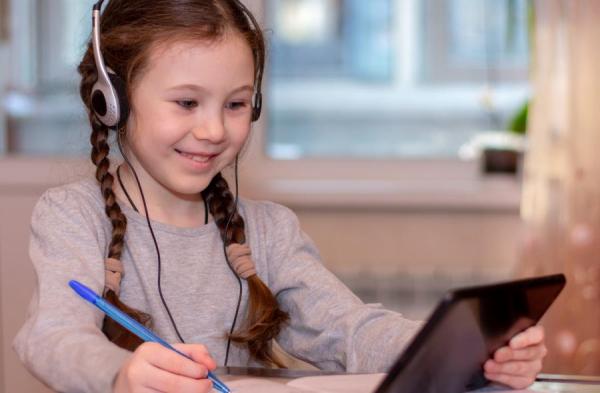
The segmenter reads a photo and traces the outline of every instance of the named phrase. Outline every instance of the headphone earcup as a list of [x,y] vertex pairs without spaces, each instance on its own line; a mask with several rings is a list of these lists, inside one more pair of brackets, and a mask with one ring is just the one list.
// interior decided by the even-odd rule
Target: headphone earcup
[[262,93],[258,92],[256,92],[253,100],[252,115],[252,122],[256,122],[260,117],[262,108]]
[[129,114],[129,107],[125,85],[120,77],[110,70],[108,72],[109,81],[100,76],[98,80],[92,88],[91,99],[92,108],[100,121],[106,126],[110,128],[119,128],[125,125]]
[[123,127],[127,122],[130,110],[125,84],[121,78],[114,73],[110,72],[108,74],[111,81],[113,87],[117,94],[119,106],[120,115],[118,121],[118,128]]

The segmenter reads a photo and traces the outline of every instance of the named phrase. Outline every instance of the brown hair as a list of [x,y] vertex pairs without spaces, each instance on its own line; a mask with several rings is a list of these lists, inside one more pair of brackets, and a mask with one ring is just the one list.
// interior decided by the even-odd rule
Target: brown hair
[[[250,24],[246,15],[235,0],[111,0],[104,11],[100,25],[102,50],[106,65],[122,78],[127,90],[127,96],[131,98],[131,87],[146,65],[150,50],[156,44],[180,38],[188,39],[216,40],[222,38],[230,30],[243,36],[255,55],[255,76],[264,66],[265,50],[263,34]],[[80,95],[87,109],[92,130],[90,141],[92,145],[91,159],[97,168],[96,175],[105,203],[105,210],[113,229],[107,257],[120,260],[123,248],[127,221],[120,208],[112,189],[114,178],[109,171],[109,129],[100,122],[91,108],[91,89],[97,78],[97,70],[90,41],[78,69],[81,76]],[[276,337],[289,316],[280,309],[275,297],[258,276],[248,277],[249,299],[248,312],[242,326],[230,336],[232,341],[247,346],[252,357],[267,364],[282,365],[274,358],[271,348],[271,340]],[[225,246],[235,243],[243,244],[246,240],[243,217],[236,210],[235,200],[224,178],[218,173],[202,194],[218,227]],[[141,344],[140,340],[106,317],[102,329],[109,339],[125,349],[133,350]],[[118,294],[113,289],[105,289],[104,298],[137,320],[147,325],[151,322],[149,315],[129,307],[119,300]]]

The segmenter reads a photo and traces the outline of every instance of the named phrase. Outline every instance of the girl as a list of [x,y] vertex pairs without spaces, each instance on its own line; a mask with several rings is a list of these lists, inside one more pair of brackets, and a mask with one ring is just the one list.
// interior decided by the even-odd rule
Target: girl
[[[15,347],[22,361],[37,377],[56,390],[70,392],[207,392],[212,388],[205,375],[218,364],[246,366],[285,366],[272,349],[273,338],[289,353],[321,369],[354,372],[385,372],[421,325],[398,314],[364,304],[322,266],[317,251],[290,210],[274,203],[236,200],[220,172],[235,162],[248,138],[252,122],[260,116],[260,91],[265,52],[263,37],[249,12],[237,0],[110,0],[79,67],[81,97],[89,113],[93,162],[97,168],[95,177],[45,192],[33,212],[30,254],[39,279],[28,320],[16,338]],[[541,328],[533,328],[518,335],[485,364],[486,377],[516,388],[528,386],[540,369],[545,350]],[[141,343],[75,295],[67,285],[70,278],[84,282],[122,310],[150,326],[160,336],[175,343],[195,360],[188,360],[156,344]],[[114,136],[127,164],[109,170],[109,136]],[[111,103],[112,89],[116,89],[117,103]],[[95,6],[98,16],[101,2]]]

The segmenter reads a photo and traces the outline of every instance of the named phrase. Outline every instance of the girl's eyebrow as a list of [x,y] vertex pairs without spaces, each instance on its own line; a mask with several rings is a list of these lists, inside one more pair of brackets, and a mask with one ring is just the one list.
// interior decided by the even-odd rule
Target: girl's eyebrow
[[253,92],[254,91],[254,87],[250,85],[245,85],[240,87],[239,87],[233,90],[231,93],[234,93],[242,91],[249,91]]
[[[189,90],[205,92],[207,91],[207,89],[201,86],[192,84],[181,84],[183,85],[179,85],[168,88],[167,91],[180,90]],[[254,91],[254,87],[250,85],[245,85],[237,88],[233,90],[230,94],[231,94],[247,90],[252,92]]]
[[171,87],[167,88],[167,91],[184,90],[189,90],[205,92],[207,89],[201,86],[192,84],[181,84],[183,85],[178,85]]

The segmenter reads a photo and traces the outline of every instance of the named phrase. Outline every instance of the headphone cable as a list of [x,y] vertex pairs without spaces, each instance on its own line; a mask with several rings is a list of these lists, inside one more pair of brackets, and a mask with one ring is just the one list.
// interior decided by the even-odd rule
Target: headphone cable
[[[120,133],[118,133],[117,141],[120,152],[128,166],[132,169],[140,194],[143,203],[146,220],[157,253],[158,267],[158,287],[159,295],[179,340],[183,343],[186,343],[179,331],[162,292],[161,283],[161,256],[158,244],[149,218],[147,206],[140,181],[134,168],[123,151],[121,142]],[[224,366],[227,367],[231,343],[231,336],[235,328],[240,309],[243,291],[242,281],[232,267],[227,255],[225,241],[223,241],[223,249],[228,268],[232,271],[238,282],[239,287],[237,304],[233,320],[228,337],[226,349],[226,353],[224,362]],[[225,229],[226,235],[238,206],[239,200],[238,161],[238,156],[236,156],[235,165],[235,209],[230,214]],[[119,169],[117,169],[117,176],[120,184],[135,211],[138,211],[123,185],[120,176]],[[207,221],[208,215],[208,209],[205,201],[205,222]]]
[[[224,362],[224,366],[227,367],[231,343],[231,336],[233,333],[238,316],[242,298],[243,289],[242,284],[242,280],[232,267],[227,255],[225,239],[223,239],[223,249],[227,265],[237,279],[239,287],[238,298],[237,304],[233,320],[227,340],[226,353]],[[227,231],[235,213],[238,211],[239,192],[238,173],[238,155],[236,155],[235,164],[235,206],[234,210],[230,213],[225,229],[225,238],[227,235]]]
[[178,339],[183,343],[186,343],[179,331],[162,292],[161,283],[161,256],[158,244],[149,218],[147,206],[144,194],[137,174],[134,168],[123,151],[121,141],[121,136],[120,132],[117,132],[117,141],[119,149],[124,160],[131,169],[133,173],[139,190],[143,205],[146,221],[157,253],[158,269],[157,279],[159,296],[164,307],[173,326]]

